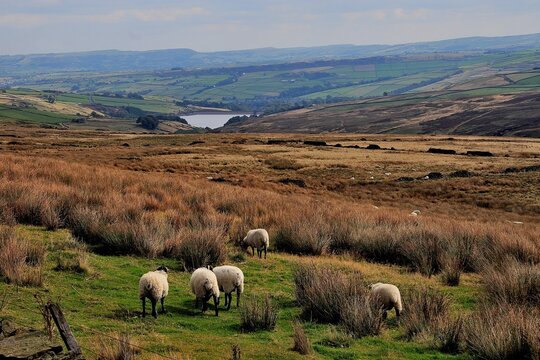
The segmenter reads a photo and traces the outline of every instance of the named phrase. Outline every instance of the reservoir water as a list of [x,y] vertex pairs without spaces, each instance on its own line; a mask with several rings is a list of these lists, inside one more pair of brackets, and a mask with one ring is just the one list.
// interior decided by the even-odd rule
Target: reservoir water
[[203,128],[208,127],[214,129],[222,126],[232,117],[236,116],[249,115],[244,113],[228,113],[222,114],[211,113],[207,114],[203,114],[187,115],[181,117],[186,119],[189,124],[196,127],[201,127]]

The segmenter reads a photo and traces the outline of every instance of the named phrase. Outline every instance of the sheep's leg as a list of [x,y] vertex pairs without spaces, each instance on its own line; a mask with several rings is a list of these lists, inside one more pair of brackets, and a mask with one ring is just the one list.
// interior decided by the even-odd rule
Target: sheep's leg
[[239,307],[240,301],[240,294],[241,296],[240,290],[238,287],[236,291],[237,293],[237,307]]
[[164,299],[162,296],[161,301],[162,313],[166,313],[166,311],[164,307]]
[[265,245],[264,250],[264,259],[268,258],[267,257],[267,248]]
[[145,307],[146,301],[146,297],[143,297],[142,300],[142,317],[145,318],[146,314]]
[[231,305],[232,299],[232,292],[228,294],[225,294],[226,301],[228,298],[227,309],[228,310],[229,310]]
[[385,310],[383,310],[383,315],[382,313],[383,321],[386,321],[387,317],[387,311]]
[[255,256],[255,248],[256,247],[252,246],[252,256]]
[[156,306],[157,301],[155,299],[151,298],[150,301],[151,299],[152,309],[152,316],[157,319],[157,315]]
[[219,299],[218,297],[214,295],[213,297],[215,310],[215,316],[218,316],[219,309],[218,308],[219,303]]
[[199,299],[200,298],[196,297],[195,308],[199,308]]
[[262,250],[258,249],[257,248],[257,253],[259,258],[262,258]]
[[396,307],[395,309],[396,317],[396,321],[399,326],[400,323],[400,312]]
[[225,306],[227,306],[228,302],[228,298],[226,293],[225,295]]
[[205,312],[208,308],[208,304],[206,299],[204,299],[203,302],[202,312]]

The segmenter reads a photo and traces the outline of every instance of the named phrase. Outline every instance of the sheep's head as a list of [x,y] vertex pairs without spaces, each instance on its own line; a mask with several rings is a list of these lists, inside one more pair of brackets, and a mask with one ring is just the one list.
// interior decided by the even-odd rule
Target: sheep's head
[[162,265],[160,266],[155,270],[158,271],[162,271],[166,273],[170,272],[169,271],[169,270],[166,266]]

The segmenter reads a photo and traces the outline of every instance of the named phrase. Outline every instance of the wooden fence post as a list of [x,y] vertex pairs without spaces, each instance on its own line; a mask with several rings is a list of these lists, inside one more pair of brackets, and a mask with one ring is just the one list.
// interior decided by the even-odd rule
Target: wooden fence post
[[58,304],[51,303],[46,306],[50,312],[68,351],[74,354],[78,355],[82,353],[81,349],[72,333],[68,324]]

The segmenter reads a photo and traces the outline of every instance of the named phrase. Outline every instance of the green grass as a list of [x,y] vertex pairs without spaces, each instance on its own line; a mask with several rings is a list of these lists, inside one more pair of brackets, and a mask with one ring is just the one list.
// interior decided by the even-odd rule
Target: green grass
[[0,119],[11,121],[20,122],[41,123],[56,124],[70,121],[74,116],[64,114],[48,112],[29,108],[16,108],[4,105],[0,105]]
[[[68,231],[47,232],[41,227],[20,226],[18,230],[20,235],[33,241],[44,241],[49,249],[46,264],[44,289],[12,287],[0,281],[0,294],[7,290],[12,301],[0,316],[7,316],[19,324],[41,328],[40,315],[24,309],[36,310],[32,293],[39,292],[54,299],[60,297],[62,307],[77,338],[84,348],[97,352],[100,346],[97,340],[104,337],[99,333],[114,334],[120,331],[128,331],[139,346],[166,355],[179,352],[196,359],[221,359],[230,357],[230,349],[233,344],[239,344],[244,359],[299,359],[303,357],[289,350],[292,346],[292,323],[300,313],[300,308],[294,303],[293,268],[298,262],[311,260],[288,255],[271,253],[265,262],[247,255],[246,263],[238,264],[246,275],[244,295],[270,293],[281,309],[276,330],[242,334],[239,327],[239,310],[233,305],[230,311],[222,310],[217,319],[210,310],[204,315],[194,308],[194,298],[189,289],[189,274],[181,272],[177,263],[170,259],[152,260],[128,256],[106,256],[90,254],[91,274],[80,274],[55,271],[53,258],[71,239]],[[315,348],[315,358],[344,359],[370,359],[374,358],[405,359],[458,359],[466,356],[450,356],[431,349],[427,343],[407,342],[391,315],[387,327],[379,337],[372,337],[352,341],[351,348],[334,348],[320,344],[327,336],[332,326],[324,324],[304,323],[306,331]],[[461,286],[456,288],[442,287],[436,278],[427,279],[397,267],[372,264],[333,257],[315,259],[348,271],[356,267],[364,273],[368,281],[391,281],[403,288],[416,286],[420,283],[440,288],[455,300],[454,311],[460,313],[468,311],[473,307],[478,293],[478,278],[466,275]],[[169,276],[170,292],[166,302],[168,313],[159,316],[157,320],[149,317],[143,320],[140,316],[141,306],[138,297],[138,279],[144,273],[161,264],[165,264],[172,270]],[[95,358],[90,352],[86,351],[87,358]]]
[[57,96],[57,100],[60,101],[85,105],[93,103],[102,105],[119,107],[126,106],[131,106],[139,108],[144,111],[162,113],[174,113],[181,109],[181,108],[175,105],[174,102],[156,98],[150,98],[142,100],[138,99],[119,98],[93,95],[92,96],[81,94],[61,94]]

